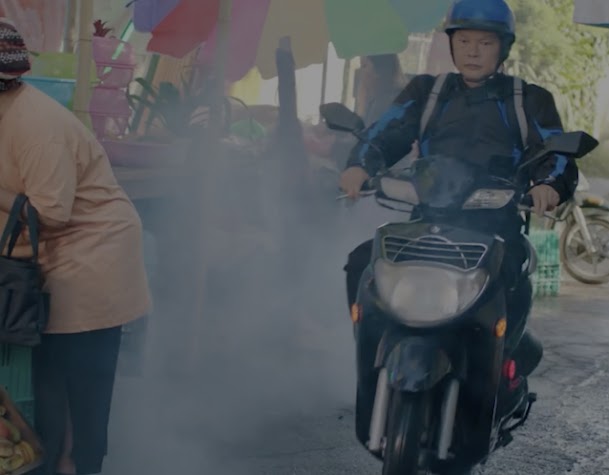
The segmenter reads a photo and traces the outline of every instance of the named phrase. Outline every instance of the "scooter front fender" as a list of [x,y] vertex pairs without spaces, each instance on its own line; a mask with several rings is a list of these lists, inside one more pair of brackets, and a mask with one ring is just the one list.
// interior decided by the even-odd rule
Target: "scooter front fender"
[[439,340],[432,337],[408,336],[402,338],[396,343],[390,347],[384,347],[382,342],[379,354],[383,360],[382,364],[387,370],[389,386],[398,391],[413,392],[422,392],[431,389],[443,379],[452,369],[451,361],[446,351],[442,347]]

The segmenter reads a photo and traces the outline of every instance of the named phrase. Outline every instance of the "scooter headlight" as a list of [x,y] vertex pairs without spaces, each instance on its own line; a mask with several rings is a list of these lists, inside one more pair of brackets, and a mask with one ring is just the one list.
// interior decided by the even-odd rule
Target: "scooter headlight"
[[484,290],[488,281],[488,274],[482,269],[467,271],[452,270],[445,267],[435,267],[406,263],[394,263],[380,258],[375,264],[375,279],[380,298],[393,314],[407,325],[415,327],[435,326],[449,321],[458,316],[475,302]]

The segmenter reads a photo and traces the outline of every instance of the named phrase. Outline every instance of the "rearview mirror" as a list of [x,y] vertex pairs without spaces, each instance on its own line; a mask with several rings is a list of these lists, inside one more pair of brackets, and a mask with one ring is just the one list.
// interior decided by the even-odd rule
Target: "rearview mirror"
[[600,143],[595,138],[584,132],[579,131],[575,132],[564,133],[557,135],[553,135],[547,138],[539,148],[536,154],[521,164],[518,168],[518,173],[527,168],[539,162],[539,160],[544,159],[547,155],[552,153],[564,155],[574,158],[581,158],[593,151]]
[[568,155],[574,158],[580,158],[588,154],[596,148],[600,144],[595,138],[584,132],[579,131],[550,136],[544,143],[543,149],[548,153],[556,153]]
[[342,104],[337,102],[320,105],[320,114],[325,121],[328,128],[339,131],[350,132],[356,132],[365,128],[364,120],[355,113]]

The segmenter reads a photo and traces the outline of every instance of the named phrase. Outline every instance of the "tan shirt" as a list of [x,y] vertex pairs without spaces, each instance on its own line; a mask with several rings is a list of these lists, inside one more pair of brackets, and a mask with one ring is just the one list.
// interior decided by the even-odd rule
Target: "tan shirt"
[[[52,333],[75,333],[118,326],[145,315],[150,311],[151,303],[143,260],[142,225],[134,206],[117,183],[104,150],[94,137],[72,113],[33,87],[23,85],[10,99],[0,120],[0,187],[12,192],[26,194],[40,216],[40,260],[51,297],[51,314],[47,332]],[[20,254],[28,252],[29,244],[23,239],[18,250]],[[5,226],[7,214],[0,212],[0,231]]]

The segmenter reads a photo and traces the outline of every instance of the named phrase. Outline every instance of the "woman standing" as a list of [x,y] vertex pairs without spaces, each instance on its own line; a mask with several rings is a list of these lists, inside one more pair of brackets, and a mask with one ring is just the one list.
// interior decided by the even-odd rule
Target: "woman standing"
[[364,120],[367,127],[374,122],[386,111],[405,85],[404,77],[401,68],[397,54],[384,54],[380,55],[366,56],[361,58],[360,77],[357,92],[358,111]]
[[[107,448],[107,430],[122,326],[150,312],[150,299],[143,259],[141,222],[133,205],[117,183],[104,150],[91,133],[71,112],[38,90],[22,83],[20,77],[30,69],[29,54],[21,36],[9,21],[0,18],[0,113],[0,227],[4,226],[15,197],[23,193],[39,214],[40,240],[40,261],[51,298],[49,323],[40,345],[34,349],[33,364],[36,430],[46,450],[46,465],[39,470],[39,475],[83,475],[100,473]],[[32,252],[24,238],[21,242],[20,253]]]

